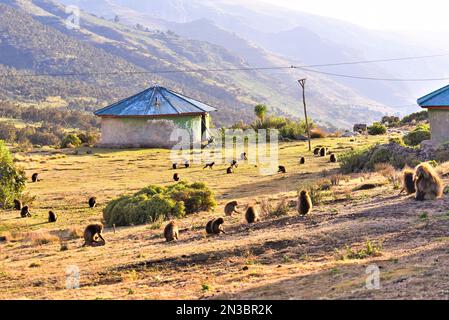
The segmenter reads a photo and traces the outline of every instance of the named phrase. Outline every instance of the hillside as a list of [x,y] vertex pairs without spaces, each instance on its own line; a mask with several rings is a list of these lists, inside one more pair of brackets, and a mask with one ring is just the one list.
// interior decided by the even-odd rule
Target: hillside
[[[139,0],[135,1],[121,0],[95,1],[95,6],[92,1],[80,0],[76,4],[87,10],[93,12],[100,12],[110,18],[117,14],[127,21],[137,21],[142,24],[156,25],[162,28],[171,28],[169,24],[160,21],[189,25],[197,20],[207,19],[220,28],[233,33],[244,40],[249,41],[269,52],[282,56],[293,63],[322,64],[335,62],[418,56],[445,53],[448,49],[446,44],[438,40],[438,31],[417,33],[413,36],[392,32],[371,30],[349,23],[335,19],[283,8],[255,1],[219,0],[215,1],[195,0],[181,0],[171,1],[159,0],[151,1]],[[352,90],[355,94],[374,101],[373,107],[380,105],[396,106],[393,110],[403,115],[416,110],[416,98],[423,95],[437,87],[445,85],[444,81],[434,82],[403,83],[383,81],[363,81],[336,77],[332,77],[331,85],[324,86],[326,94],[335,82]],[[440,66],[449,64],[449,56],[437,58],[386,63],[318,68],[324,71],[354,75],[384,78],[413,78],[446,77],[448,73]],[[223,41],[222,34],[218,33],[213,43]],[[347,103],[356,105],[351,96],[347,96]],[[307,73],[307,77],[313,79],[318,75],[314,73]],[[202,31],[208,35],[209,28]],[[65,4],[71,1],[59,0]]]
[[[3,37],[2,44],[5,54],[0,65],[3,69],[12,68],[10,72],[72,73],[95,72],[149,72],[154,71],[210,68],[214,69],[243,68],[254,66],[290,66],[288,60],[276,56],[206,21],[187,28],[192,33],[180,35],[143,28],[138,29],[106,20],[83,12],[80,31],[65,28],[65,8],[52,2],[43,0],[26,1],[0,0],[7,4],[0,14],[6,16],[0,22]],[[280,112],[302,117],[300,105],[301,94],[296,80],[303,75],[293,70],[282,71],[238,72],[203,72],[150,74],[98,75],[91,77],[80,76],[44,78],[34,77],[10,78],[0,88],[4,98],[28,101],[43,101],[46,97],[61,96],[64,103],[80,99],[86,102],[81,107],[91,110],[139,91],[156,82],[217,106],[221,111],[215,115],[217,124],[230,124],[241,119],[248,121],[253,118],[252,106],[261,102],[269,105],[274,113]],[[349,127],[361,119],[373,120],[393,111],[359,95],[352,90],[325,77],[316,77],[308,82],[308,97],[311,116],[317,121],[339,127]],[[203,36],[193,30],[202,29],[217,30],[230,41],[213,41],[213,33]],[[15,25],[33,25],[33,30]],[[58,39],[53,43],[48,43],[51,38]],[[63,43],[69,43],[67,47],[61,48]],[[184,27],[178,26],[177,32]]]

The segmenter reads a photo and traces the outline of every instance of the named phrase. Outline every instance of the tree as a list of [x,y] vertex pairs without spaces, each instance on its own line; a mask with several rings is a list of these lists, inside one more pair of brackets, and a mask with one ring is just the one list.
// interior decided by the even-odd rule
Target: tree
[[262,104],[257,104],[259,105],[256,105],[254,110],[256,115],[260,120],[262,122],[264,122],[267,111],[267,106]]
[[25,175],[24,171],[16,167],[13,162],[11,154],[7,148],[4,142],[0,140],[0,205],[4,208],[10,207],[12,204],[14,199],[19,198],[21,194],[25,187],[26,181]]
[[387,132],[387,128],[385,126],[378,122],[374,122],[372,126],[368,127],[368,134],[371,135],[382,135],[386,133]]

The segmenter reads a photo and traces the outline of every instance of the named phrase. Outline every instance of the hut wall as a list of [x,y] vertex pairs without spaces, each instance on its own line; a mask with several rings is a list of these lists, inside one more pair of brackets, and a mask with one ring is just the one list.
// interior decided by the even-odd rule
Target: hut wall
[[442,144],[449,141],[449,110],[445,109],[429,109],[429,119],[431,127],[431,139],[432,143],[438,144]]
[[177,129],[184,129],[189,133],[191,141],[195,143],[201,142],[201,116],[186,116],[184,117],[172,117],[152,119],[144,118],[102,118],[101,125],[101,140],[100,147],[117,148],[170,148],[179,143],[179,141],[171,141],[172,134]]

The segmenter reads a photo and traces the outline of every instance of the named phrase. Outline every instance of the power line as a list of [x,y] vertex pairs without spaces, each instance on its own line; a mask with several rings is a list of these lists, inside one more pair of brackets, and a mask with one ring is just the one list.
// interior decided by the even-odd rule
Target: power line
[[338,77],[354,79],[361,80],[380,81],[403,82],[415,82],[438,81],[445,81],[449,80],[449,77],[435,78],[411,78],[407,79],[403,78],[384,78],[368,77],[356,76],[344,74],[334,73],[315,70],[309,69],[305,67],[299,67],[297,68],[307,72],[311,72],[325,75]]
[[104,72],[80,72],[64,73],[42,74],[0,74],[0,78],[9,78],[58,77],[83,76],[124,75],[162,74],[187,73],[220,72],[251,71],[283,70],[294,69],[300,69],[305,71],[325,74],[327,75],[366,80],[399,81],[427,81],[448,80],[449,78],[416,79],[400,79],[378,78],[361,77],[314,70],[308,68],[326,67],[335,66],[351,65],[376,63],[398,61],[413,60],[449,56],[449,53],[445,54],[432,55],[408,57],[370,60],[364,60],[347,62],[343,62],[324,64],[320,64],[297,66],[293,65],[289,66],[269,67],[253,67],[231,68],[219,68],[205,69],[205,68],[177,70],[163,70],[141,71],[126,71]]

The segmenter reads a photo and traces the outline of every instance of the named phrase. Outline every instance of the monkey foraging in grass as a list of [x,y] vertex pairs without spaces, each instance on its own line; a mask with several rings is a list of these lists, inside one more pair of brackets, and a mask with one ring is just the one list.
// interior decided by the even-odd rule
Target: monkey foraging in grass
[[94,208],[96,206],[97,202],[97,201],[96,197],[91,197],[88,202],[90,208]]
[[317,156],[319,155],[321,149],[319,148],[315,148],[314,151],[314,155]]
[[286,173],[286,168],[283,166],[279,166],[278,174],[279,173]]
[[179,236],[179,230],[177,225],[175,221],[170,221],[166,226],[164,230],[164,236],[167,242],[172,242],[170,241],[178,240]]
[[332,163],[336,163],[337,162],[337,158],[335,154],[331,154],[330,158],[330,162]]
[[[105,240],[102,236],[103,225],[99,224],[92,224],[88,226],[87,226],[84,232],[84,238],[85,242],[83,246],[95,246],[101,244],[105,245]],[[102,240],[102,244],[98,239],[98,238]]]
[[327,148],[321,148],[320,151],[320,155],[321,157],[325,157],[327,154]]
[[223,218],[216,218],[218,219],[213,219],[208,222],[206,226],[206,233],[210,235],[213,234],[218,235],[221,233],[226,233],[223,228],[224,220]]
[[206,164],[204,168],[203,169],[203,170],[207,168],[210,168],[212,171],[214,164],[215,166],[215,162],[210,163]]
[[232,168],[233,167],[238,168],[238,164],[236,160],[232,160],[230,164]]
[[302,190],[300,193],[298,201],[298,211],[300,215],[308,215],[311,211],[313,206],[312,203],[310,196],[307,191]]
[[179,175],[177,174],[179,173],[175,173],[173,177],[173,180],[176,182],[178,182],[180,179]]
[[49,211],[48,216],[48,221],[49,223],[53,223],[57,221],[57,216],[53,211]]
[[401,194],[405,191],[407,195],[409,195],[415,193],[416,193],[415,183],[415,179],[414,172],[412,169],[406,168],[403,172],[402,182],[403,188],[400,193]]
[[22,202],[20,200],[16,199],[14,199],[14,210],[20,211],[22,208]]
[[227,168],[227,174],[233,174],[234,172],[232,167],[228,167],[230,168]]
[[177,163],[173,163],[172,165],[172,169],[175,170],[177,169]]
[[300,163],[301,165],[305,164],[306,160],[304,157],[301,157],[300,159]]
[[239,213],[241,212],[237,211],[238,202],[236,201],[232,201],[232,202],[227,203],[224,209],[226,216],[232,216],[233,213]]
[[429,163],[422,163],[416,167],[415,172],[415,180],[416,196],[416,200],[420,201],[429,200],[434,200],[442,197],[443,193],[443,185],[441,179]]
[[252,224],[250,223],[255,223],[259,221],[259,215],[256,209],[252,206],[249,206],[245,214],[245,218],[247,222],[247,223]]
[[34,183],[39,181],[38,178],[38,173],[34,173],[32,176],[32,182]]
[[21,216],[22,218],[31,217],[31,213],[29,212],[29,208],[28,206],[24,206],[23,208],[22,206],[21,212]]

